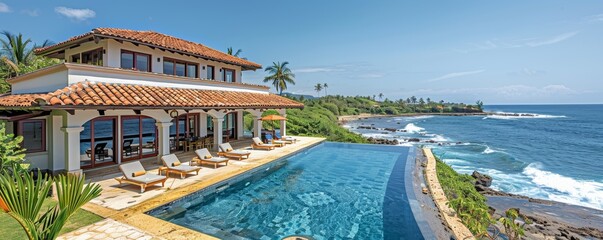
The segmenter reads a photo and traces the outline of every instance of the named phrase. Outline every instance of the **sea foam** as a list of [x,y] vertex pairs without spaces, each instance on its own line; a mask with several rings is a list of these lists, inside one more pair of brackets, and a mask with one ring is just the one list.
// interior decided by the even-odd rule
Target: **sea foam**
[[548,193],[548,198],[552,200],[562,202],[584,206],[603,210],[603,183],[599,182],[591,181],[578,180],[565,176],[540,169],[540,163],[530,163],[522,172],[530,178],[531,178],[531,181]]
[[563,115],[549,115],[545,114],[527,113],[522,113],[502,112],[496,112],[495,114],[486,116],[482,119],[494,119],[505,120],[526,119],[533,119],[552,118],[564,118],[567,116]]
[[423,129],[425,128],[419,127],[417,126],[412,123],[409,123],[401,130],[404,131],[408,133],[419,133],[425,130]]

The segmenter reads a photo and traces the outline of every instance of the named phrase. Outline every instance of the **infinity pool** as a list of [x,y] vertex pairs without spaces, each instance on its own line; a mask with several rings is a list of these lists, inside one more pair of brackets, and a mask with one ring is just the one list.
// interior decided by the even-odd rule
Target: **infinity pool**
[[291,156],[283,158],[244,174],[209,187],[151,211],[148,214],[185,227],[221,238],[230,239],[279,239],[289,236],[306,236],[316,239],[423,239],[409,203],[407,189],[409,178],[405,176],[407,160],[412,149],[407,147],[335,143],[326,142]]

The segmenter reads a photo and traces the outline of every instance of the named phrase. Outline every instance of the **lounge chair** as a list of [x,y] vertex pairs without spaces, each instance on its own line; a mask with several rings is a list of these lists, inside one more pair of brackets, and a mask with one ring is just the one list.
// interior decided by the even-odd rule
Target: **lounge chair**
[[153,185],[161,183],[163,187],[167,178],[163,176],[152,174],[147,173],[142,165],[138,160],[134,162],[127,163],[119,165],[119,168],[123,175],[121,178],[115,178],[121,185],[123,181],[124,182],[140,186],[140,192],[143,193],[147,186]]
[[195,151],[197,157],[193,158],[194,159],[190,162],[192,163],[203,164],[203,163],[214,164],[214,168],[217,168],[218,164],[225,163],[227,167],[229,159],[230,158],[220,157],[213,157],[207,148],[202,148],[204,149],[199,149]]
[[267,141],[279,147],[282,147],[286,145],[288,143],[285,141],[274,139],[272,135],[270,134],[266,134],[265,136]]
[[238,150],[234,150],[230,144],[228,143],[224,143],[219,145],[219,149],[218,156],[223,157],[234,158],[238,160],[242,160],[244,158],[242,157],[249,158],[250,152],[246,151]]
[[275,133],[275,138],[279,140],[286,141],[288,143],[293,144],[291,143],[296,143],[297,139],[293,138],[294,137],[284,136],[279,135],[281,134]]
[[165,166],[167,167],[166,176],[173,172],[174,173],[179,173],[182,180],[184,176],[191,172],[196,172],[197,176],[201,168],[196,166],[182,165],[181,163],[175,154],[170,154],[168,155],[162,156],[161,158]]
[[276,149],[274,148],[278,146],[277,145],[271,144],[267,144],[262,142],[259,137],[255,137],[251,140],[253,140],[252,146],[251,144],[252,149],[256,149],[271,150]]

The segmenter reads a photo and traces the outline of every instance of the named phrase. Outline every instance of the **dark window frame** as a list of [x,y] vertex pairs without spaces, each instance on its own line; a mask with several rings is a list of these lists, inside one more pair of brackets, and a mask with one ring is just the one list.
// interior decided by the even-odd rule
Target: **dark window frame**
[[[127,53],[129,53],[133,55],[132,62],[133,69],[130,69],[128,70],[132,70],[144,72],[152,72],[152,55],[144,53],[127,50],[122,49],[120,55],[120,69],[122,64],[122,54]],[[148,57],[148,71],[142,71],[137,68],[137,55],[144,55]]]
[[[194,78],[200,78],[199,69],[199,64],[197,63],[185,61],[182,60],[165,57],[163,59],[163,63],[168,62],[174,63],[173,64],[173,74],[171,74],[165,73],[165,69],[164,68],[163,73],[168,75],[179,76],[179,75],[176,74],[176,65],[177,63],[184,64],[184,70],[185,68],[184,76],[180,76],[181,77]],[[196,77],[189,77],[188,74],[188,66],[191,65],[197,66],[196,67],[196,71],[195,73]]]
[[209,68],[213,69],[212,70],[212,76],[211,78],[207,77],[207,73],[206,75],[207,79],[212,80],[216,80],[215,68],[216,70],[215,66],[211,65],[207,65],[207,67],[206,67],[208,72],[209,72]]
[[[42,124],[42,135],[41,137],[42,141],[41,145],[41,149],[27,149],[26,147],[26,153],[46,152],[46,120],[44,119],[29,119],[27,120],[22,120],[18,122],[17,133],[17,135],[22,136],[23,136],[23,125],[24,123],[33,122],[41,122]],[[25,147],[23,144],[25,143],[23,141],[20,146]]]
[[[104,48],[100,47],[92,50],[86,51],[80,53],[80,63],[84,64],[88,64],[84,62],[84,55],[87,54],[92,54],[96,52],[98,54],[99,58],[98,58],[96,63],[89,64],[89,65],[103,66],[104,64]],[[99,65],[99,60],[101,64]]]
[[[122,162],[144,159],[145,158],[156,156],[158,155],[158,147],[159,143],[158,134],[158,127],[155,127],[155,149],[154,153],[148,154],[144,154],[142,150],[142,146],[143,130],[143,119],[153,119],[157,123],[156,119],[145,115],[122,115],[120,121],[121,129],[121,133],[120,137],[121,143],[120,148],[121,150]],[[139,151],[136,157],[129,156],[131,157],[126,157],[123,151],[124,133],[125,133],[124,128],[124,124],[125,120],[130,120],[132,119],[137,119],[139,122],[138,126],[139,126]]]
[[234,69],[227,68],[223,68],[222,73],[223,71],[223,82],[227,82],[226,79],[226,72],[228,71],[232,71],[233,75],[233,79],[232,83],[236,83],[237,82],[236,79],[237,79],[236,76],[236,70]]

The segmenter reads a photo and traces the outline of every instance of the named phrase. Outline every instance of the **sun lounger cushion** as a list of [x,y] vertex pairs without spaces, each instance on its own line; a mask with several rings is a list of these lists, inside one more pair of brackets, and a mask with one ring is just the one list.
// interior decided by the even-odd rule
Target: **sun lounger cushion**
[[[223,152],[227,152],[228,154],[239,155],[246,155],[250,153],[251,152],[239,150],[233,150],[231,145],[228,143],[224,143],[219,145],[221,151]],[[229,149],[230,149],[230,151],[226,151]]]
[[192,166],[186,165],[182,165],[175,154],[171,154],[164,156],[161,158],[166,166],[171,170],[175,170],[181,172],[187,172],[194,171],[200,169],[199,167]]
[[204,148],[202,149],[195,150],[195,152],[199,158],[205,160],[203,161],[218,162],[223,162],[230,159],[226,158],[220,157],[213,157],[206,148]]
[[141,163],[139,161],[135,161],[135,162],[126,163],[119,166],[119,168],[122,172],[125,177],[129,179],[133,178],[135,173],[138,172],[145,172],[145,170]]
[[129,180],[141,183],[150,183],[158,181],[167,178],[164,176],[152,174],[145,174],[145,175],[134,177],[129,177],[128,180]]
[[182,164],[179,162],[176,162],[172,163],[173,168],[174,167],[179,166]]

